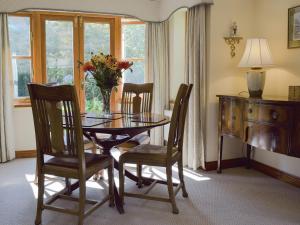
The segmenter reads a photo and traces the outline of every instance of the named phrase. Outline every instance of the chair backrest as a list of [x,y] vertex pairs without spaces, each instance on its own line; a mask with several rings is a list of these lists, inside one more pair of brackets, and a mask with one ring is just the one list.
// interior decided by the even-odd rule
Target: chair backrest
[[136,84],[130,83],[124,83],[122,97],[121,108],[121,112],[130,114],[134,113],[138,113],[151,112],[152,107],[153,87],[153,83]]
[[60,85],[56,86],[50,85],[41,85],[32,83],[27,85],[30,95],[36,136],[37,152],[38,156],[41,156],[45,154],[60,157],[58,156],[84,158],[83,149],[83,137],[80,112],[76,91],[74,86],[70,85]]
[[189,100],[193,85],[194,84],[181,84],[178,91],[175,102],[171,119],[168,141],[167,150],[168,148],[167,153],[168,157],[172,157],[174,147],[180,151],[182,151],[183,142],[184,134],[185,123]]

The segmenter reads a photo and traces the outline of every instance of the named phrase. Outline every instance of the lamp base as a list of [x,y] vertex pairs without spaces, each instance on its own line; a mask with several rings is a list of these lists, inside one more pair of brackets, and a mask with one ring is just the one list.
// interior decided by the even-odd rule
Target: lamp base
[[263,91],[265,83],[265,71],[261,70],[251,70],[247,72],[247,80],[248,90],[251,98],[261,98],[262,96]]

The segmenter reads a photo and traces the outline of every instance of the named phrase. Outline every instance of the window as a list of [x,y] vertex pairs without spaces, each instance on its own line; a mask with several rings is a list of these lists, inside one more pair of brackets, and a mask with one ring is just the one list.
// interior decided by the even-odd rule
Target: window
[[[112,16],[82,13],[73,13],[38,11],[33,12],[21,12],[10,14],[8,19],[10,41],[12,56],[14,83],[15,106],[30,106],[29,95],[27,88],[27,83],[32,81],[40,83],[74,84],[78,94],[81,111],[101,111],[102,107],[102,101],[100,92],[93,79],[86,77],[78,62],[83,62],[91,57],[90,53],[99,51],[112,54],[118,58],[122,58],[134,62],[133,72],[125,71],[123,82],[144,83],[145,65],[144,61],[145,55],[145,24],[135,19],[126,19],[116,16]],[[111,107],[114,111],[121,96],[120,91],[112,94],[112,103]]]
[[[83,41],[84,43],[84,61],[90,60],[92,53],[99,53],[99,50],[105,54],[110,54],[111,50],[110,51],[111,39],[111,27],[109,23],[105,23],[101,20],[89,19],[83,19],[84,35]],[[99,112],[103,109],[102,102],[102,97],[94,79],[89,76],[85,78],[85,111]]]
[[71,21],[59,20],[45,20],[45,29],[46,61],[46,71],[47,83],[68,84],[73,84],[74,78],[74,69],[73,36],[73,21],[71,17]]
[[132,73],[128,70],[124,72],[123,82],[130,83],[144,83],[145,71],[145,25],[143,22],[133,19],[123,19],[122,22],[122,58],[126,60],[131,61],[134,63],[132,67],[133,71]]
[[29,95],[27,87],[27,83],[31,81],[33,73],[32,70],[32,66],[31,43],[31,35],[30,16],[9,16],[8,19],[9,32],[10,44],[12,56],[13,75],[14,85],[14,98],[21,98],[28,97]]
[[43,14],[41,17],[41,38],[42,50],[41,52],[43,60],[42,64],[44,77],[43,82],[62,84],[74,84],[77,90],[82,111],[94,111],[98,112],[102,110],[102,100],[99,88],[93,78],[85,75],[78,62],[83,63],[91,58],[91,54],[101,52],[114,54],[114,46],[115,42],[113,37],[115,24],[116,19],[111,17],[91,16],[80,14]]

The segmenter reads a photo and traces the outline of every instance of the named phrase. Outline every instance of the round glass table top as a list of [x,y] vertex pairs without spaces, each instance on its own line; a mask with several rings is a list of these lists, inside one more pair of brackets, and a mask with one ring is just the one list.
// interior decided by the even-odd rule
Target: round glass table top
[[169,117],[157,114],[151,113],[132,114],[114,113],[106,115],[102,114],[92,113],[83,113],[82,116],[82,126],[84,131],[99,133],[118,134],[126,133],[131,132],[135,130],[148,130],[152,128],[165,125],[171,122],[170,121]]

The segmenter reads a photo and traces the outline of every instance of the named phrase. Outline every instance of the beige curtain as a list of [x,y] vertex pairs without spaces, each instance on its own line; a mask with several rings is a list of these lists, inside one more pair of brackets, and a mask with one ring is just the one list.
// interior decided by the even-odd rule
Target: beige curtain
[[[146,82],[154,82],[154,87],[153,106],[152,110],[154,113],[163,114],[164,109],[168,108],[169,104],[169,24],[166,20],[166,22],[156,23],[146,23]],[[151,143],[160,145],[163,144],[163,127],[160,127],[153,129],[151,134]]]
[[14,158],[15,158],[14,140],[13,129],[13,117],[12,119],[13,111],[13,107],[12,74],[12,66],[10,49],[9,44],[8,25],[8,21],[7,14],[0,13],[0,67],[0,162],[5,162]]
[[206,23],[205,19],[206,9],[207,5],[199,5],[188,9],[187,15],[187,26],[186,49],[186,70],[185,79],[187,83],[193,83],[194,85],[189,104],[189,108],[187,116],[187,125],[185,135],[185,140],[183,152],[183,159],[184,165],[194,169],[201,167],[205,170],[205,135],[206,113],[206,91],[207,93],[206,84]]

